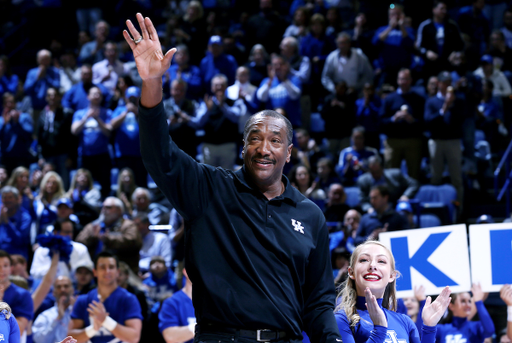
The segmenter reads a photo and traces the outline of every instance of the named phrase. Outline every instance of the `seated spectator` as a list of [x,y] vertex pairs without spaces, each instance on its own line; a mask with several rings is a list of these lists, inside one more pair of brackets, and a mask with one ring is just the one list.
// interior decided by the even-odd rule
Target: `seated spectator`
[[415,179],[419,179],[421,162],[421,153],[425,100],[423,97],[411,90],[413,80],[409,69],[399,70],[397,82],[399,87],[396,92],[388,95],[383,101],[380,113],[380,123],[381,133],[387,134],[387,138],[384,144],[384,153],[386,168],[400,168],[402,160],[406,159],[408,174]]
[[[119,262],[116,256],[106,252],[102,252],[96,258],[94,271],[98,281],[98,287],[86,294],[78,296],[71,314],[71,322],[69,326],[68,333],[80,342],[85,342],[89,340],[93,343],[105,342],[106,339],[113,340],[117,339],[125,342],[134,343],[139,341],[142,324],[142,317],[140,305],[135,296],[119,286],[117,282],[117,274],[119,270]],[[103,323],[100,328],[94,323]],[[90,309],[92,313],[87,310]]]
[[171,97],[163,102],[168,119],[169,127],[169,133],[176,144],[185,152],[195,159],[197,155],[197,148],[200,140],[196,137],[196,129],[187,123],[193,118],[196,117],[196,113],[198,108],[198,104],[184,95],[187,93],[187,83],[181,79],[172,80],[170,91]]
[[41,155],[46,161],[54,164],[56,168],[56,172],[61,176],[64,186],[69,188],[69,172],[66,166],[66,162],[77,146],[75,137],[71,133],[71,127],[73,114],[71,111],[63,109],[61,102],[62,97],[60,92],[54,88],[47,89],[46,99],[48,104],[40,114],[38,128],[38,147]]
[[318,188],[323,189],[326,194],[328,194],[331,185],[335,183],[341,183],[341,182],[334,169],[334,165],[331,158],[324,157],[318,160],[317,167],[317,176],[315,182]]
[[141,308],[141,312],[144,319],[148,316],[148,306],[145,293],[138,288],[133,286],[130,282],[130,276],[135,276],[131,271],[129,266],[120,260],[119,265],[119,272],[117,280],[119,287],[123,288],[132,294],[136,296]]
[[355,249],[355,239],[356,235],[361,219],[361,214],[357,211],[351,208],[345,215],[343,225],[345,229],[346,237],[346,249],[352,254]]
[[208,47],[208,51],[206,55],[202,60],[200,66],[200,71],[203,78],[203,86],[206,90],[217,74],[224,74],[227,78],[227,86],[233,84],[235,80],[236,70],[238,66],[233,56],[224,53],[221,36],[213,36],[209,38]]
[[309,132],[304,129],[300,128],[295,130],[295,137],[297,141],[297,156],[298,160],[312,170],[316,170],[316,167],[319,160],[320,159],[327,156],[327,153],[322,148],[317,145],[315,140],[311,138]]
[[12,73],[10,66],[9,59],[6,55],[0,55],[0,97],[3,97],[3,93],[9,93],[14,94],[17,92],[19,79],[17,75]]
[[342,185],[338,183],[334,183],[329,186],[328,198],[324,212],[325,217],[327,222],[343,222],[346,214],[350,208],[345,202],[347,196]]
[[136,188],[131,197],[131,199],[133,206],[132,216],[135,217],[139,214],[143,213],[147,215],[149,222],[153,225],[162,225],[168,222],[169,209],[161,204],[151,201],[151,194],[148,189],[140,187]]
[[23,166],[28,167],[33,160],[33,156],[29,150],[32,143],[33,123],[32,117],[27,113],[23,113],[16,109],[16,104],[14,96],[10,93],[4,93],[2,98],[3,102],[3,111],[0,120],[0,150],[3,164],[7,167],[8,172],[19,166]]
[[177,80],[182,80],[187,84],[186,93],[186,98],[193,100],[200,100],[204,94],[203,89],[203,82],[200,69],[196,66],[189,64],[189,51],[187,45],[179,45],[173,58],[173,62],[167,72],[163,77],[164,79],[163,86],[164,92],[168,94],[166,90],[170,89],[172,83]]
[[432,75],[436,75],[443,70],[447,70],[450,66],[448,58],[453,51],[462,51],[465,47],[458,27],[456,23],[448,18],[447,9],[447,5],[445,1],[440,1],[434,1],[432,9],[432,19],[428,19],[422,22],[418,29],[418,33],[415,45],[418,50],[425,61],[424,73],[427,78]]
[[47,226],[54,222],[57,218],[57,210],[56,205],[58,201],[64,194],[64,188],[62,180],[56,172],[50,170],[43,178],[41,182],[40,191],[34,202],[35,222],[37,234],[45,234]]
[[[248,67],[242,66],[237,68],[236,75],[236,79],[235,83],[227,88],[226,93],[226,97],[234,101],[242,99],[247,106],[251,106],[253,115],[257,109],[253,102],[255,99],[255,95],[257,87],[253,85],[249,82],[249,78],[250,72]],[[245,124],[244,120],[241,127]]]
[[31,238],[31,230],[32,220],[31,216],[27,210],[20,206],[20,195],[18,190],[11,186],[5,186],[1,191],[1,197],[2,203],[0,207],[0,248],[10,254],[17,254],[22,255],[25,259],[29,259],[29,250],[33,241]]
[[96,40],[85,43],[81,48],[78,58],[81,64],[93,64],[99,62],[104,59],[104,53],[105,45],[107,38],[109,34],[110,27],[107,22],[102,20],[96,23],[94,34]]
[[19,327],[20,334],[23,335],[33,317],[34,310],[33,303],[30,293],[26,290],[10,282],[9,278],[11,274],[11,270],[12,260],[10,254],[4,250],[0,250],[0,281],[2,301],[8,303]]
[[379,85],[386,83],[395,83],[394,78],[400,69],[405,68],[409,68],[412,64],[414,48],[414,38],[413,29],[405,27],[403,8],[400,4],[393,4],[389,7],[388,14],[389,25],[381,27],[377,29],[373,38],[372,43],[379,52],[378,58],[374,63],[377,75],[380,75]]
[[437,76],[432,76],[428,79],[426,87],[426,97],[428,100],[428,98],[436,96],[438,91],[438,81]]
[[[73,241],[74,230],[72,221],[68,219],[61,219],[53,222],[53,230],[52,234],[57,236],[66,237],[71,241],[72,249],[69,262],[59,261],[57,272],[57,276],[64,276],[73,280],[77,268],[86,264],[92,265],[92,261],[86,246],[80,243]],[[45,247],[38,247],[35,251],[33,261],[31,266],[30,273],[34,278],[39,280],[43,278],[50,268],[51,263],[50,250]]]
[[243,45],[239,43],[233,35],[229,33],[223,35],[222,39],[224,51],[227,54],[233,56],[238,65],[243,65],[247,59],[245,49]]
[[[73,224],[73,233],[72,238],[74,239],[79,231],[80,232],[83,228],[78,217],[74,213],[73,204],[71,200],[67,197],[63,197],[58,200],[56,205],[57,211],[57,220],[70,220]],[[52,224],[47,227],[47,234],[53,234],[54,228]]]
[[137,275],[138,270],[139,252],[142,245],[142,239],[136,226],[133,221],[123,218],[124,208],[122,201],[115,197],[107,197],[104,202],[100,218],[93,222],[86,225],[77,237],[76,241],[85,245],[88,249],[90,255],[95,256],[102,251],[109,250],[114,252],[118,255],[120,260],[126,262]]
[[493,96],[500,97],[509,97],[512,93],[512,89],[510,84],[505,75],[499,70],[494,67],[493,58],[489,55],[483,55],[481,58],[481,64],[479,68],[474,71],[474,75],[483,80],[488,79],[492,81],[494,85]]
[[494,65],[504,73],[508,78],[509,81],[512,73],[512,48],[508,47],[506,43],[504,34],[501,30],[496,30],[492,32],[490,39],[490,44],[488,52],[493,58]]
[[370,202],[373,209],[372,213],[367,213],[362,216],[356,235],[355,244],[358,245],[367,240],[376,240],[381,232],[401,230],[410,228],[409,227],[407,220],[399,214],[395,212],[389,201],[390,193],[385,185],[373,186],[370,192]]
[[185,14],[182,19],[178,22],[179,28],[174,30],[176,38],[186,44],[190,51],[191,63],[193,65],[198,65],[204,55],[204,48],[208,38],[206,35],[206,24],[205,24],[203,7],[200,1],[193,0],[188,3]]
[[369,158],[368,163],[369,171],[358,178],[357,184],[360,189],[360,202],[362,210],[366,213],[371,207],[370,200],[370,192],[373,187],[379,185],[385,185],[387,194],[389,195],[388,199],[390,203],[395,203],[400,200],[404,201],[414,198],[419,188],[418,182],[414,179],[408,176],[403,175],[400,169],[383,169],[382,164],[382,159],[377,155]]
[[291,25],[287,27],[282,37],[294,37],[300,39],[306,36],[309,30],[309,21],[310,17],[308,9],[305,7],[298,7],[295,11],[293,17],[293,21]]
[[120,169],[129,168],[133,171],[135,178],[135,184],[142,186],[147,186],[147,172],[142,161],[140,150],[138,118],[138,100],[140,96],[140,89],[134,86],[127,88],[125,96],[128,102],[125,106],[118,106],[111,116],[110,126],[114,136],[114,149],[116,166]]
[[6,184],[8,186],[14,187],[17,191],[22,200],[21,201],[21,207],[28,211],[30,213],[31,217],[35,216],[33,207],[34,197],[29,185],[29,170],[26,168],[21,166],[13,170],[11,175],[9,179]]
[[372,156],[378,155],[378,151],[373,148],[365,146],[365,130],[363,126],[358,126],[353,129],[351,138],[352,142],[352,146],[344,149],[341,151],[338,164],[336,167],[336,171],[342,180],[344,185],[355,185],[358,178],[369,170],[368,159]]
[[457,191],[457,201],[462,204],[464,187],[463,186],[461,166],[462,162],[461,139],[463,134],[462,130],[465,117],[467,117],[465,104],[463,99],[457,96],[451,86],[452,80],[449,72],[445,71],[438,74],[438,92],[436,96],[428,99],[425,105],[425,122],[431,134],[428,144],[429,148],[431,168],[432,173],[431,182],[434,186],[442,184],[442,176],[446,163],[450,176],[451,182]]
[[416,228],[416,226],[414,222],[414,215],[412,207],[409,201],[399,201],[396,206],[395,211],[399,214],[403,216],[407,221],[410,229]]
[[68,325],[71,319],[70,315],[73,307],[74,301],[73,295],[74,291],[72,283],[68,276],[58,276],[53,285],[53,295],[55,299],[55,305],[51,308],[46,310],[38,315],[32,326],[33,337],[34,343],[50,343],[63,340],[67,335]]
[[169,297],[169,295],[178,290],[177,289],[176,281],[173,271],[167,268],[165,259],[161,256],[154,256],[150,258],[149,271],[149,277],[143,280],[143,284],[147,287],[147,292],[148,296],[147,298],[149,306],[152,307],[155,303],[160,302]]
[[76,171],[68,191],[65,196],[70,199],[72,203],[74,211],[82,224],[87,223],[97,218],[97,213],[101,207],[101,195],[98,189],[94,187],[92,176],[89,170],[81,168]]
[[133,220],[138,229],[143,241],[142,247],[140,251],[139,270],[141,274],[147,273],[150,269],[150,265],[151,259],[155,256],[160,256],[165,260],[165,265],[169,270],[171,267],[171,246],[167,235],[163,233],[149,230],[150,222],[147,214],[142,212],[134,216]]
[[461,32],[467,34],[471,39],[471,44],[474,48],[476,53],[481,56],[486,49],[487,44],[487,40],[490,35],[491,27],[489,20],[483,13],[483,9],[485,5],[485,0],[472,0],[471,5],[463,7],[460,10],[457,19],[458,25]]
[[299,53],[299,41],[294,37],[284,37],[280,45],[280,51],[281,55],[287,60],[290,66],[290,73],[299,79],[303,84],[307,84],[309,82],[311,73],[311,64],[310,59],[306,56],[301,56]]
[[101,84],[108,89],[110,94],[114,93],[117,83],[119,77],[129,73],[129,68],[118,59],[117,47],[115,43],[111,42],[106,42],[104,51],[105,59],[95,63],[92,67],[93,77],[93,83],[97,84]]
[[340,152],[340,151],[350,145],[350,137],[352,129],[355,125],[355,110],[354,106],[356,94],[348,92],[347,84],[344,80],[335,86],[335,93],[329,95],[325,98],[322,110],[321,115],[325,122],[325,128],[324,137],[328,139],[329,143],[329,152],[335,159],[336,163]]
[[300,97],[302,93],[302,84],[299,79],[291,74],[289,62],[282,56],[274,54],[271,59],[271,67],[268,68],[268,77],[263,80],[256,94],[259,101],[265,104],[265,109],[283,108],[289,116],[288,118],[294,127],[301,127],[301,120]]
[[489,143],[491,145],[492,151],[499,151],[501,144],[508,136],[508,131],[503,123],[503,112],[501,107],[497,102],[492,95],[494,87],[493,81],[487,79],[482,82],[482,98],[477,108],[477,113],[476,128],[483,131],[486,139]]
[[340,33],[336,39],[337,49],[330,53],[327,57],[322,74],[322,85],[331,93],[335,93],[335,85],[344,81],[351,92],[355,92],[356,95],[360,93],[365,83],[373,83],[373,69],[366,55],[358,48],[351,48],[351,37],[346,33]]
[[74,281],[75,296],[78,295],[86,294],[96,287],[94,279],[93,269],[94,269],[93,263],[83,261],[78,264],[74,275],[75,283]]
[[250,81],[252,85],[259,86],[267,75],[267,71],[268,55],[264,47],[260,44],[255,44],[252,48],[250,52],[249,61],[246,65],[249,69],[250,73]]
[[3,188],[6,184],[9,178],[9,174],[5,166],[0,164],[0,189]]
[[351,38],[353,47],[361,49],[371,62],[376,58],[376,52],[374,47],[372,41],[374,34],[374,30],[371,29],[369,23],[368,24],[366,13],[361,12],[356,15],[355,19],[355,23],[354,28],[346,31]]
[[113,95],[110,99],[106,98],[105,104],[108,104],[108,108],[114,110],[120,106],[125,106],[128,101],[125,96],[127,89],[135,85],[133,79],[129,75],[119,76],[117,83],[116,88]]
[[359,125],[365,128],[365,144],[380,151],[381,146],[379,134],[380,133],[379,122],[379,114],[382,102],[380,97],[375,94],[375,89],[372,83],[366,83],[363,87],[363,97],[358,99],[355,101],[356,125]]
[[117,197],[117,198],[121,199],[125,207],[125,213],[131,216],[132,210],[132,206],[131,199],[134,192],[137,187],[135,182],[135,178],[133,172],[130,168],[122,168],[118,174],[117,187],[116,192],[112,192],[112,195]]
[[289,180],[292,186],[296,188],[306,197],[312,200],[313,202],[325,200],[327,198],[326,194],[323,189],[317,188],[317,184],[313,182],[314,178],[312,174],[310,169],[305,165],[301,164],[296,164],[291,170],[288,175]]
[[88,107],[77,111],[73,116],[73,122],[71,128],[71,133],[79,137],[79,142],[78,155],[81,159],[80,168],[85,168],[91,171],[101,186],[101,192],[103,197],[108,196],[111,187],[110,178],[111,161],[108,149],[109,140],[111,133],[111,128],[109,124],[111,116],[111,111],[101,106],[102,100],[102,96],[98,87],[91,87],[89,91],[88,98],[90,103]]
[[185,269],[183,269],[183,274],[186,279],[185,286],[171,297],[163,301],[162,307],[159,314],[159,329],[167,343],[173,343],[177,342],[192,343],[195,335],[196,318],[192,301],[192,284]]
[[35,118],[37,118],[39,113],[46,105],[46,92],[49,87],[53,87],[59,90],[60,84],[60,76],[58,71],[55,67],[51,66],[52,56],[50,51],[44,49],[37,52],[37,61],[38,67],[29,70],[27,74],[24,86],[24,93],[30,97],[34,111]]
[[91,65],[86,64],[81,66],[80,70],[81,74],[81,81],[70,88],[64,95],[62,99],[62,107],[67,110],[74,112],[88,107],[89,103],[88,95],[90,88],[95,87],[99,88],[106,103],[110,102],[112,97],[109,91],[106,87],[99,83],[93,83],[93,74]]
[[12,276],[17,276],[22,278],[27,281],[28,290],[31,291],[33,290],[34,278],[29,274],[27,266],[27,260],[21,255],[16,254],[12,254],[11,257],[12,260],[11,273]]

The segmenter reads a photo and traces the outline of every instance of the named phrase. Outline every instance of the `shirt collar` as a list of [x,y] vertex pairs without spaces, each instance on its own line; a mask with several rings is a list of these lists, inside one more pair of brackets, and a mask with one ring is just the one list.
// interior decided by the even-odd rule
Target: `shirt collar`
[[[362,296],[357,296],[356,304],[356,308],[362,310],[367,310],[366,303],[366,298]],[[383,298],[378,298],[377,301],[380,308],[382,308],[382,306]]]

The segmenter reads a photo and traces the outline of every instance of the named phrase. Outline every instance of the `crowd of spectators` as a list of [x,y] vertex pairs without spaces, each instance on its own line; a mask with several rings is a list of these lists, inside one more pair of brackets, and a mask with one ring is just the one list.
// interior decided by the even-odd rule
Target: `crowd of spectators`
[[[249,116],[268,108],[287,116],[294,127],[292,160],[284,169],[291,183],[324,211],[331,233],[332,261],[338,283],[346,274],[347,258],[355,246],[384,232],[423,226],[415,216],[415,197],[421,185],[450,183],[455,188],[455,221],[466,220],[463,210],[471,206],[469,194],[485,186],[485,179],[493,160],[500,159],[510,140],[512,94],[512,4],[502,0],[456,0],[390,3],[378,0],[264,0],[256,1],[184,0],[119,2],[114,13],[99,1],[78,1],[72,6],[55,0],[42,2],[0,1],[0,36],[29,28],[30,47],[35,48],[32,60],[16,59],[17,51],[3,51],[9,39],[0,40],[0,113],[0,185],[1,189],[0,248],[10,254],[9,261],[24,264],[15,274],[26,281],[26,288],[35,292],[53,265],[58,278],[42,305],[30,309],[10,303],[16,317],[26,318],[21,331],[32,335],[36,343],[62,340],[68,330],[80,336],[99,333],[135,343],[141,335],[129,336],[142,325],[142,337],[177,342],[192,340],[195,321],[191,299],[191,284],[183,267],[183,231],[186,224],[158,190],[144,168],[139,147],[138,109],[141,83],[131,51],[121,37],[125,21],[139,11],[153,19],[165,52],[172,47],[179,48],[162,82],[170,136],[192,159],[229,169],[240,168],[243,125]],[[86,294],[98,286],[97,296],[120,286],[119,299],[127,299],[124,312],[106,310],[126,329],[99,328],[90,323],[83,300],[82,312],[72,307],[75,295]],[[39,235],[69,237],[73,249],[67,261],[53,262],[49,248],[41,246]],[[358,189],[357,200],[348,202],[346,188]],[[171,224],[169,232],[150,230],[150,225]],[[477,149],[485,146],[491,158],[479,156]],[[94,316],[102,317],[104,308],[94,307]],[[36,10],[51,23],[43,26]],[[16,301],[26,294],[17,289]],[[119,274],[113,282],[112,270]],[[158,326],[163,336],[154,333]]]

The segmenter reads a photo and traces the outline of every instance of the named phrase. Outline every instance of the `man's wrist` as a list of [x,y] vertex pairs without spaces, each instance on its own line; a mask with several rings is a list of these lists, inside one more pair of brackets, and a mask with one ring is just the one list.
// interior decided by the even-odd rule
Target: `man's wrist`
[[512,305],[510,306],[508,306],[507,309],[508,314],[507,319],[508,322],[512,322]]
[[92,324],[87,327],[86,327],[84,331],[88,338],[93,338],[91,337],[95,336],[98,331],[99,330],[95,330],[93,325]]
[[104,321],[103,320],[102,326],[104,327],[111,332],[115,329],[118,323],[113,319],[109,316],[108,315]]

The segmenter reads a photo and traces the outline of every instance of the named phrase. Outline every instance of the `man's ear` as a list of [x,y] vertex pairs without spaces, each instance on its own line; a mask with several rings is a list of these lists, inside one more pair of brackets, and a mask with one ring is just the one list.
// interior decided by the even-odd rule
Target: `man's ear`
[[289,163],[291,159],[291,154],[293,146],[293,142],[292,144],[291,142],[287,149],[287,155],[286,162]]

